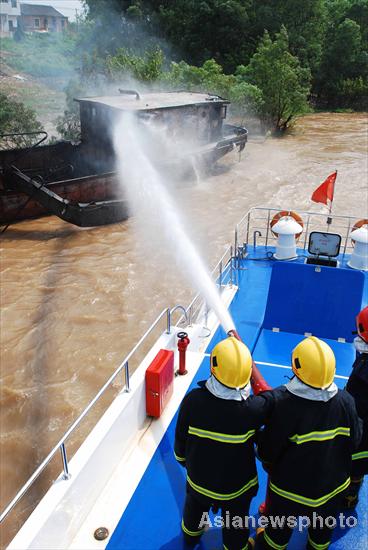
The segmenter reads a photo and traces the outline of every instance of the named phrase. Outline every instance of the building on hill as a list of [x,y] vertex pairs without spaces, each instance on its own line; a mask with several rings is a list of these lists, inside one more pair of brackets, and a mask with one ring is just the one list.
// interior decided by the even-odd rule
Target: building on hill
[[20,15],[20,5],[19,0],[0,0],[0,37],[11,37],[17,29],[18,23],[18,18]]
[[20,12],[22,27],[25,32],[61,32],[66,29],[68,22],[68,18],[63,15],[53,7],[48,5],[37,5],[24,3],[20,3]]

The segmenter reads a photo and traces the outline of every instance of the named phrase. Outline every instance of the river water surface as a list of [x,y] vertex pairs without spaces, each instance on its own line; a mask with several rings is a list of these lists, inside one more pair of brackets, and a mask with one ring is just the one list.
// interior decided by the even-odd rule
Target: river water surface
[[[12,498],[115,369],[163,308],[180,303],[187,305],[194,292],[160,241],[143,238],[135,218],[112,226],[83,230],[52,217],[11,225],[1,238],[1,509]],[[250,139],[240,160],[235,152],[229,154],[219,164],[214,174],[205,177],[195,185],[177,190],[175,194],[180,210],[190,229],[189,234],[207,265],[212,268],[232,240],[234,226],[250,207],[261,205],[285,209],[323,211],[324,207],[310,202],[311,193],[332,171],[338,169],[332,213],[356,216],[356,220],[368,217],[367,114],[314,114],[299,119],[292,134],[282,139],[268,139],[263,142]],[[2,531],[2,547],[37,500],[50,479],[54,479],[62,467],[58,456],[34,490],[14,510]],[[84,434],[78,431],[68,449],[69,459]],[[84,433],[94,424],[105,401],[84,425]]]

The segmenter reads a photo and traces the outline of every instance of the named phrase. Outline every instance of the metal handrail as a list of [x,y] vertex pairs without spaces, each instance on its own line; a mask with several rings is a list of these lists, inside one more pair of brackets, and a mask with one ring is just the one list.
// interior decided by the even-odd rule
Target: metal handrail
[[[184,306],[180,305],[176,305],[170,310],[171,309],[168,310],[167,319],[167,328],[166,333],[169,334],[171,333],[171,318],[173,313],[179,309],[182,310],[184,316],[187,322],[188,322],[188,315],[187,310]],[[182,318],[181,316],[180,321]]]
[[170,309],[165,308],[147,330],[117,369],[114,372],[101,388],[96,395],[78,417],[72,424],[59,441],[12,500],[5,509],[0,516],[0,523],[6,518],[9,513],[28,490],[29,488],[39,476],[60,448],[63,464],[63,479],[70,479],[71,476],[68,469],[68,462],[64,443],[69,436],[79,425],[84,418],[124,368],[128,376],[126,379],[126,391],[129,391],[129,373],[127,367],[129,360],[143,342],[165,315],[167,316]]
[[[297,211],[302,217],[305,223],[304,231],[304,236],[302,248],[305,250],[307,247],[312,217],[322,223],[329,229],[333,224],[336,231],[341,232],[342,236],[342,254],[345,255],[348,249],[352,249],[353,247],[349,240],[350,231],[354,221],[359,217],[339,215],[331,215],[324,213],[301,211]],[[273,214],[279,212],[280,208],[260,207],[254,207],[246,213],[237,225],[235,240],[239,239],[241,235],[244,235],[244,242],[250,245],[250,239],[256,230],[266,229],[266,236],[262,241],[266,247],[269,246],[269,230],[270,220]],[[331,220],[331,224],[327,222],[327,218]],[[263,213],[268,215],[262,216]]]
[[[4,134],[0,134],[0,144],[3,137],[4,138],[8,138],[20,136],[33,136],[40,135],[44,136],[36,142],[32,144],[20,149],[16,147],[13,148],[14,151],[19,151],[15,158],[13,158],[12,162],[17,162],[21,158],[28,155],[32,150],[42,144],[48,137],[48,133],[43,130],[38,131],[26,132],[12,133]],[[0,150],[4,150],[0,145]]]

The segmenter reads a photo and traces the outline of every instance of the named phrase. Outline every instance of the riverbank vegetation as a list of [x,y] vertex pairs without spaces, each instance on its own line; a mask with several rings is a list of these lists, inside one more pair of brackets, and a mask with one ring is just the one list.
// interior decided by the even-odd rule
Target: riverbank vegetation
[[[117,41],[120,47],[138,56],[155,48],[160,48],[165,58],[163,70],[170,68],[170,63],[183,61],[191,66],[202,67],[206,61],[213,59],[222,69],[224,75],[234,75],[246,83],[255,84],[255,72],[264,72],[263,80],[258,76],[257,85],[265,99],[271,92],[266,89],[270,78],[276,85],[275,89],[285,84],[284,77],[288,72],[287,82],[292,74],[297,86],[301,85],[307,101],[315,107],[365,109],[368,89],[368,0],[245,0],[175,0],[83,0],[88,9],[88,20],[103,28],[108,27],[111,32],[99,36],[94,45],[94,55],[102,58],[107,54],[111,68],[113,56],[118,55]],[[238,69],[252,66],[248,72]],[[308,89],[306,85],[308,71],[310,75]],[[296,108],[301,104],[298,97]],[[271,49],[271,43],[278,43]]]
[[[108,90],[116,90],[117,84],[135,85],[142,89],[186,89],[215,93],[231,99],[234,113],[244,119],[248,116],[258,116],[264,131],[281,134],[292,124],[294,117],[314,109],[333,110],[347,109],[362,110],[367,108],[368,84],[368,0],[202,0],[83,0],[87,15],[65,35],[65,44],[60,44],[56,39],[50,49],[38,54],[38,61],[46,52],[51,65],[47,63],[41,68],[30,62],[28,70],[52,73],[66,65],[66,74],[75,73],[67,88],[68,102],[67,110],[57,123],[63,137],[78,133],[77,114],[72,99],[74,94],[104,93]],[[53,37],[21,38],[15,47],[20,49],[31,40],[48,41]],[[63,55],[64,62],[58,60],[58,55]]]
[[0,91],[0,126],[1,132],[0,147],[5,149],[12,148],[26,147],[31,145],[40,139],[41,133],[43,127],[37,119],[34,111],[23,104],[10,98],[4,93]]

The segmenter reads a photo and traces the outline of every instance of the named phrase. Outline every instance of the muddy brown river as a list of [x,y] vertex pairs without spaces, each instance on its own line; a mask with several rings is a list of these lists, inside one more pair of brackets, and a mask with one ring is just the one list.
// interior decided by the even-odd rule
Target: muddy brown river
[[[163,308],[180,303],[187,305],[194,292],[165,248],[164,243],[152,238],[143,238],[136,219],[111,226],[85,230],[69,225],[53,216],[12,225],[1,237],[1,248],[1,510],[9,502],[126,355]],[[283,209],[323,211],[324,207],[310,202],[311,193],[332,171],[338,170],[333,208],[334,214],[349,214],[359,219],[368,217],[367,114],[314,114],[300,119],[291,135],[283,139],[249,140],[240,161],[236,152],[231,153],[220,162],[214,174],[201,179],[195,185],[177,190],[175,194],[180,210],[190,229],[190,236],[208,266],[213,267],[233,237],[234,226],[250,207],[260,205]],[[58,454],[40,481],[12,512],[2,528],[2,548],[6,544],[51,480],[61,471],[61,462]],[[84,434],[89,430],[108,401],[119,388],[117,384],[74,437],[67,449],[70,458]]]

